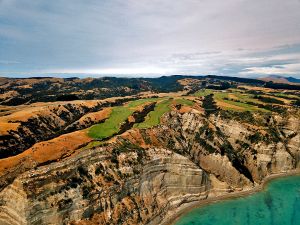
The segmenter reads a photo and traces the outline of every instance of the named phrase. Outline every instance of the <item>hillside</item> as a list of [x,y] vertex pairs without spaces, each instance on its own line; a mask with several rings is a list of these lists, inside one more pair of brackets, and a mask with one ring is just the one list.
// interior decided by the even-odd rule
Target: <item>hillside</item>
[[[160,224],[167,223],[172,215],[196,202],[229,193],[250,190],[258,186],[268,175],[291,171],[300,167],[300,91],[266,88],[264,82],[255,80],[226,77],[168,77],[131,80],[110,78],[105,84],[105,88],[112,87],[107,93],[116,94],[115,84],[122,83],[122,88],[127,90],[127,96],[88,100],[29,102],[15,106],[1,105],[0,130],[0,224],[142,224]],[[74,79],[67,81],[63,79],[46,78],[25,80],[1,81],[3,90],[20,92],[20,86],[31,85],[26,87],[28,98],[35,91],[28,91],[47,80],[47,90],[60,82],[61,86],[56,95],[75,94],[69,90],[71,83],[75,87]],[[104,84],[99,85],[93,78],[89,84],[96,82],[94,89],[104,88]],[[85,96],[76,94],[80,99]]]
[[190,80],[205,81],[209,84],[210,82],[220,84],[228,81],[235,83],[240,82],[247,83],[251,83],[259,85],[263,85],[264,81],[231,77],[211,76],[163,76],[165,77],[153,78],[116,78],[112,77],[96,78],[86,78],[82,79],[76,78],[28,78],[24,79],[14,78],[2,78],[0,81],[0,105],[4,105],[13,106],[38,102],[72,101],[73,100],[86,100],[103,99],[111,97],[116,97],[134,95],[143,92],[151,92],[155,93],[168,92],[176,92],[190,89],[196,85],[193,82],[183,83],[179,81],[184,80]]
[[300,79],[299,79],[292,77],[287,77],[274,75],[270,75],[272,76],[269,76],[261,78],[259,79],[267,82],[269,82],[280,83],[294,85],[299,85],[300,83]]

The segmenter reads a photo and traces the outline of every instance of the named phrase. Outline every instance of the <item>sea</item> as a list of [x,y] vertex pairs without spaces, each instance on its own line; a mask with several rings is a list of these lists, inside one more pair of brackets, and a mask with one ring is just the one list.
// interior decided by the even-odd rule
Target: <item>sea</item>
[[298,174],[297,176],[293,176],[277,178],[269,182],[262,191],[250,195],[245,197],[241,197],[222,201],[195,208],[180,217],[174,225],[300,225],[300,177]]

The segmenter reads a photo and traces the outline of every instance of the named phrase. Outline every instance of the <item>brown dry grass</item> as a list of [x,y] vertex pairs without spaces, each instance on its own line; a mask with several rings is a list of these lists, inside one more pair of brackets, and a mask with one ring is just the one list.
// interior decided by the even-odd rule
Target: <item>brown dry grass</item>
[[182,85],[183,86],[192,85],[202,82],[201,80],[190,78],[186,78],[184,79],[178,80],[178,83]]
[[0,99],[6,99],[17,96],[20,94],[16,91],[9,91],[7,92],[6,92],[2,94],[0,94]]
[[130,141],[132,143],[139,145],[139,146],[144,148],[148,146],[145,142],[141,134],[139,129],[134,129],[127,131],[120,136],[125,139]]
[[244,88],[248,90],[253,90],[265,92],[274,92],[274,89],[261,87],[249,86],[245,85],[242,85],[238,87]]
[[37,114],[40,110],[40,108],[30,107],[26,107],[28,108],[24,108],[18,111],[16,111],[8,115],[0,117],[0,135],[7,135],[9,130],[16,130],[19,126],[21,121],[25,122],[26,121],[30,118]]
[[298,83],[294,83],[289,81],[285,78],[275,78],[268,77],[264,78],[260,78],[260,80],[262,80],[266,82],[270,82],[271,81],[275,83],[287,84],[294,85],[298,85],[296,86],[300,85]]
[[140,93],[139,96],[142,98],[153,98],[151,97],[157,96],[161,98],[166,97],[179,97],[187,94],[187,91],[181,91],[177,92],[163,93],[144,92]]
[[[16,130],[20,124],[20,121],[25,122],[29,119],[38,115],[45,116],[53,115],[52,111],[64,111],[68,110],[63,106],[70,103],[75,107],[85,106],[91,108],[96,107],[99,103],[110,102],[114,102],[119,99],[132,98],[130,97],[118,97],[110,98],[103,100],[79,100],[73,101],[51,102],[46,102],[48,103],[40,102],[34,103],[30,105],[11,106],[7,107],[5,106],[1,106],[1,110],[3,110],[2,116],[0,118],[0,135],[6,135],[9,130]],[[101,118],[106,118],[108,111],[104,111],[102,112],[100,111],[89,115],[93,119],[97,120],[101,120]]]
[[48,161],[57,161],[64,157],[72,154],[81,146],[93,140],[89,137],[88,137],[85,130],[79,130],[81,131],[76,131],[68,134],[62,135],[56,138],[50,140],[37,143],[22,153],[18,155],[4,159],[0,159],[0,175],[4,173],[5,171],[10,170],[17,166],[21,163],[30,163],[39,165]]
[[112,110],[112,109],[113,108],[109,107],[104,109],[103,110],[91,113],[89,113],[83,116],[79,119],[79,122],[84,123],[85,120],[89,118],[93,121],[100,121],[108,118]]
[[218,106],[222,108],[228,109],[229,108],[239,110],[244,110],[244,108],[230,104],[225,102],[216,100],[217,106]]
[[183,114],[186,113],[190,112],[194,109],[192,107],[188,106],[182,106],[179,111],[179,113]]
[[[275,96],[272,95],[271,98],[272,98],[282,101],[286,104],[289,104],[293,101],[291,100],[290,100],[283,98]],[[263,95],[263,97],[270,98],[270,96],[268,95]]]
[[234,99],[237,100],[239,98],[237,96],[231,93],[229,93],[228,96],[230,99]]

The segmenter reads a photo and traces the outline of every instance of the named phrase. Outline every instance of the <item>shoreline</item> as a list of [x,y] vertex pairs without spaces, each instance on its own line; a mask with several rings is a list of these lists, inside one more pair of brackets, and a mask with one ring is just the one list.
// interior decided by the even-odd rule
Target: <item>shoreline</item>
[[208,206],[206,205],[212,204],[226,200],[249,196],[263,190],[267,185],[269,182],[275,179],[285,177],[291,176],[300,175],[300,169],[295,169],[290,171],[273,174],[270,175],[264,178],[260,184],[253,188],[248,190],[228,193],[222,195],[188,203],[183,207],[177,211],[175,211],[173,215],[164,219],[159,225],[175,225],[179,218],[190,211],[196,208],[203,207]]

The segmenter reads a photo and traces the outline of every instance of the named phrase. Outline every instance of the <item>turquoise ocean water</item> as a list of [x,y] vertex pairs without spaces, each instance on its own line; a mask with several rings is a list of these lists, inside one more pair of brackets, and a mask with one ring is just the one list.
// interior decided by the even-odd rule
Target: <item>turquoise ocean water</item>
[[268,184],[263,191],[248,196],[224,201],[197,208],[196,208],[185,214],[174,224],[179,225],[300,225],[300,176],[289,176],[291,177],[279,178],[274,180],[269,183]]

